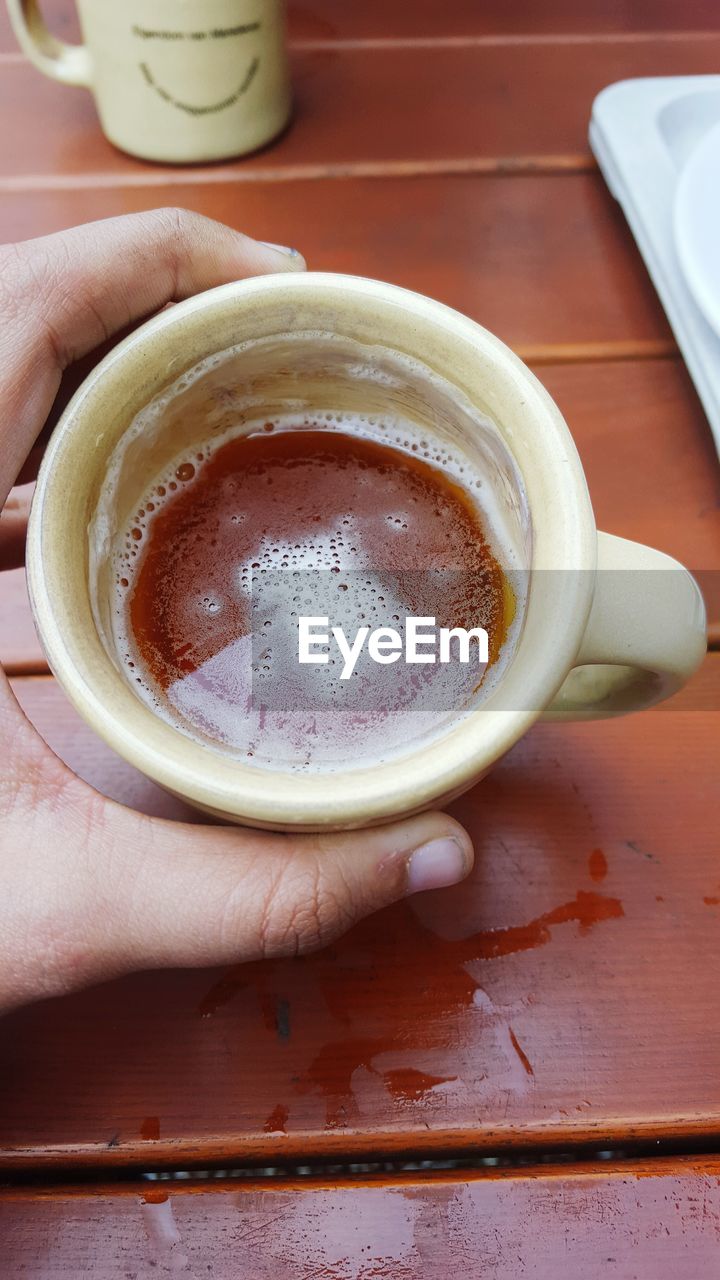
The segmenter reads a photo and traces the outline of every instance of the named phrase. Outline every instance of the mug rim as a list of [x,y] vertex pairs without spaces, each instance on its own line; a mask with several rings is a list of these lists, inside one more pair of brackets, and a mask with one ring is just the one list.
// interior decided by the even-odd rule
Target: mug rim
[[[366,825],[413,814],[462,793],[517,741],[555,695],[577,656],[592,602],[596,551],[596,530],[583,470],[570,432],[558,408],[537,378],[499,338],[453,308],[401,287],[362,277],[329,273],[300,273],[255,277],[224,285],[186,300],[150,319],[117,345],[89,374],[57,422],[39,473],[28,526],[27,573],[33,615],[50,667],[77,711],[112,749],[164,788],[209,813],[252,825],[297,830],[318,830]],[[512,679],[524,695],[517,706],[490,710],[491,699],[415,749],[365,767],[298,773],[250,765],[199,743],[161,719],[135,694],[103,648],[105,670],[96,648],[83,637],[62,604],[64,565],[59,549],[68,509],[62,500],[63,472],[73,465],[72,453],[97,435],[92,413],[112,389],[156,366],[153,395],[176,379],[182,368],[169,373],[159,357],[178,332],[197,331],[215,315],[217,321],[247,300],[275,299],[280,292],[290,299],[336,299],[338,305],[389,304],[467,349],[490,365],[491,376],[515,394],[518,413],[530,430],[505,442],[521,468],[533,530],[531,581],[521,642],[497,688],[507,691]],[[536,569],[571,569],[555,576],[553,599],[538,597]],[[534,466],[529,476],[516,453],[532,447]],[[196,350],[183,358],[183,369],[190,369],[201,357]],[[536,649],[526,647],[528,624],[535,631]],[[540,623],[563,617],[559,633]],[[525,645],[522,673],[514,664]]]

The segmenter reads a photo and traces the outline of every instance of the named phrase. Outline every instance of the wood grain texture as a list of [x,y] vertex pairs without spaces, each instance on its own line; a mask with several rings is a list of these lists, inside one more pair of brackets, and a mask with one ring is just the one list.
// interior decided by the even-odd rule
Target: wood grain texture
[[257,1280],[444,1280],[453,1273],[462,1277],[489,1276],[496,1280],[631,1280],[715,1280],[720,1242],[720,1167],[717,1162],[676,1161],[618,1166],[502,1171],[354,1185],[296,1186],[291,1189],[224,1182],[189,1188],[177,1183],[145,1183],[136,1186],[0,1196],[0,1263],[4,1280],[55,1280],[60,1275],[97,1280],[143,1280],[152,1275],[176,1274],[234,1280],[241,1274]]
[[553,360],[654,354],[674,349],[669,327],[622,214],[598,175],[520,176],[512,178],[475,176],[357,179],[330,182],[298,181],[287,184],[174,184],[159,191],[153,187],[16,193],[3,196],[0,225],[5,240],[34,237],[96,218],[151,209],[162,203],[186,206],[265,240],[298,246],[306,256],[310,268],[375,276],[433,296],[477,319],[529,359]]
[[[445,4],[432,0],[364,0],[363,4],[345,3],[340,0],[289,0],[289,27],[291,38],[317,40],[478,38],[500,36],[519,38],[538,34],[551,35],[716,30],[720,27],[720,16],[713,0],[685,0],[681,5],[675,0],[585,0],[581,5],[574,0],[518,0],[507,6],[492,0],[452,0]],[[54,0],[55,5],[68,4],[68,0]]]
[[[452,808],[476,840],[477,867],[469,884],[393,907],[318,956],[220,971],[148,973],[10,1015],[0,1047],[0,1164],[5,1167],[84,1164],[189,1165],[212,1161],[284,1160],[503,1148],[717,1133],[720,1128],[717,1076],[720,1030],[717,827],[720,817],[716,765],[720,735],[720,655],[711,655],[697,679],[669,706],[613,723],[536,727],[485,781]],[[22,704],[63,757],[102,790],[157,813],[160,794],[98,745],[47,679],[14,682]]]
[[[675,0],[586,0],[581,6],[574,0],[549,0],[539,5],[536,0],[518,0],[511,6],[498,4],[496,0],[453,0],[445,5],[432,0],[365,0],[362,4],[333,0],[288,0],[288,34],[292,41],[334,42],[357,39],[412,39],[477,38],[500,36],[519,37],[538,34],[664,32],[718,30],[720,21],[715,0],[685,0],[682,5]],[[73,41],[80,37],[74,0],[42,0],[42,10],[51,29],[63,39]],[[0,10],[0,52],[17,49],[4,6]]]
[[585,471],[599,527],[628,538],[649,543],[685,562],[693,570],[720,570],[720,476],[714,442],[682,360],[673,360],[540,366],[535,370],[562,410],[577,445]]
[[[711,436],[682,362],[675,359],[541,366],[536,370],[565,415],[583,460],[599,527],[660,548],[697,572],[704,590],[710,621],[720,625],[720,477]],[[46,667],[30,616],[23,575],[17,571],[0,575],[0,662],[13,674],[33,673]]]
[[575,439],[584,466],[598,528],[659,548],[682,562],[694,572],[702,588],[714,641],[720,618],[720,473],[714,441],[682,361],[653,361],[540,367],[536,371],[561,408]]
[[[581,169],[594,167],[586,140],[592,99],[606,84],[632,76],[715,73],[720,62],[720,33],[666,40],[651,37],[628,40],[456,47],[323,48],[293,51],[294,124],[274,145],[255,156],[212,167],[214,180],[351,172],[357,167],[427,166],[510,169],[556,167],[559,162]],[[0,189],[15,189],[30,181],[36,186],[94,186],[99,175],[105,180],[169,186],[182,173],[198,181],[206,170],[154,165],[125,156],[102,137],[90,93],[50,81],[22,60],[5,62],[0,79],[0,118],[12,119],[13,127],[0,133]],[[417,114],[422,100],[422,124]]]

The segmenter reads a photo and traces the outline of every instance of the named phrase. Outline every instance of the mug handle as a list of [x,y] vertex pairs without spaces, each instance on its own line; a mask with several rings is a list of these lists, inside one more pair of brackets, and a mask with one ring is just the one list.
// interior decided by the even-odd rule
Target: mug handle
[[41,13],[38,0],[8,0],[8,10],[11,23],[21,48],[30,61],[42,72],[52,78],[66,84],[90,87],[92,82],[92,62],[87,46],[69,44],[58,39],[48,30]]
[[575,666],[542,716],[543,720],[577,720],[606,718],[646,708],[672,695],[687,681],[700,664],[706,651],[706,612],[700,589],[691,574],[673,558],[646,546],[599,531],[596,585],[590,615]]

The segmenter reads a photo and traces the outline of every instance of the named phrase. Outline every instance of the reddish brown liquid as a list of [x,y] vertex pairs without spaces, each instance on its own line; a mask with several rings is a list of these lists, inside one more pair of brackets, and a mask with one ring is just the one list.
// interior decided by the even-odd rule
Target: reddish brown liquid
[[[220,667],[206,665],[253,629],[250,594],[268,573],[284,572],[290,612],[294,570],[306,588],[311,570],[325,570],[320,608],[306,595],[294,602],[296,613],[328,613],[328,598],[347,604],[360,570],[376,574],[369,609],[361,609],[356,625],[395,626],[405,621],[396,610],[399,592],[410,614],[435,616],[439,626],[483,626],[489,633],[491,662],[495,660],[507,632],[507,590],[504,576],[489,545],[480,516],[468,493],[447,475],[421,457],[378,442],[337,431],[310,429],[275,430],[269,423],[263,432],[231,440],[204,461],[180,465],[172,495],[163,494],[160,510],[149,510],[134,532],[138,566],[128,589],[128,618],[138,669],[155,690],[168,691],[211,670],[212,696],[233,704],[239,696],[230,665],[226,680]],[[212,715],[197,714],[198,727],[212,736]],[[391,589],[383,597],[383,583],[391,580]]]

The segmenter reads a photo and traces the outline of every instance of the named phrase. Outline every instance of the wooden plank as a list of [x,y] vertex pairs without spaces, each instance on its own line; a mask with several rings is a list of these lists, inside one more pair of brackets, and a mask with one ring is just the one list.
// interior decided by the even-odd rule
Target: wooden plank
[[[586,140],[592,98],[607,84],[630,76],[715,73],[720,60],[720,33],[666,39],[645,37],[629,40],[523,43],[470,46],[308,49],[292,54],[296,107],[294,125],[271,147],[256,156],[210,168],[214,181],[352,172],[358,168],[386,171],[431,167],[480,169],[594,167]],[[14,123],[0,135],[0,189],[17,189],[29,182],[37,186],[95,186],[98,180],[169,186],[182,174],[186,181],[205,182],[208,169],[151,165],[123,155],[103,138],[89,92],[51,82],[22,60],[6,61],[0,77],[0,116]]]
[[[536,34],[661,32],[718,30],[720,20],[715,0],[687,0],[681,5],[673,0],[588,0],[579,6],[575,0],[549,0],[541,5],[535,0],[516,0],[512,7],[498,5],[495,0],[455,0],[442,6],[433,0],[364,0],[364,4],[351,4],[330,0],[290,0],[288,7],[289,35],[292,41],[334,42],[358,39],[405,39],[481,38],[497,36],[519,37]],[[53,31],[65,40],[78,40],[79,32],[74,0],[43,0],[42,10]],[[0,51],[17,49],[4,6],[0,11]]]
[[519,175],[512,178],[461,176],[345,180],[341,182],[297,181],[280,187],[266,183],[189,185],[175,181],[169,188],[125,187],[6,194],[0,205],[0,233],[5,240],[30,238],[95,218],[145,210],[163,203],[183,205],[264,239],[297,246],[306,255],[310,268],[369,275],[427,293],[479,320],[529,359],[575,359],[664,353],[675,349],[666,320],[622,214],[598,175]]
[[335,0],[290,0],[289,12],[291,38],[324,41],[356,39],[422,39],[503,37],[518,38],[540,34],[556,36],[569,34],[717,30],[720,25],[720,16],[714,0],[687,0],[680,5],[674,0],[588,0],[579,5],[576,0],[517,0],[510,6],[499,5],[496,0],[454,0],[446,5],[433,0],[364,0],[364,4],[342,4]]
[[536,370],[563,412],[577,444],[584,467],[599,528],[657,547],[680,560],[696,573],[704,589],[710,622],[720,624],[720,469],[713,439],[682,360],[548,366]]
[[0,573],[0,664],[8,674],[31,674],[48,669],[33,623],[27,592],[24,569]]
[[[149,973],[16,1012],[6,1018],[0,1050],[0,1165],[7,1168],[137,1164],[152,1167],[338,1158],[383,1158],[393,1153],[481,1152],[521,1146],[624,1143],[635,1139],[719,1135],[720,1117],[717,1082],[720,1029],[717,830],[720,814],[716,769],[720,732],[720,655],[711,655],[697,679],[669,705],[628,719],[591,724],[537,726],[489,776],[452,808],[477,842],[477,865],[469,884],[395,906],[316,956],[230,970]],[[120,799],[157,812],[158,794],[91,738],[47,679],[15,681],[16,694],[53,746],[95,785]]]
[[[600,527],[666,551],[697,572],[704,587],[710,622],[720,624],[720,475],[710,433],[682,362],[675,359],[543,366],[536,371],[562,408],[579,447]],[[31,621],[22,572],[0,575],[0,662],[13,674],[33,673],[46,667]]]
[[114,1280],[157,1274],[212,1275],[217,1280],[246,1275],[257,1280],[296,1280],[297,1276],[337,1280],[444,1280],[450,1275],[491,1277],[496,1280],[627,1280],[715,1280],[720,1239],[720,1166],[717,1161],[657,1161],[651,1164],[630,1162],[610,1167],[537,1168],[383,1179],[360,1186],[351,1183],[297,1184],[291,1188],[228,1181],[188,1187],[178,1182],[0,1195],[0,1251],[4,1280],[48,1280],[59,1275]]

